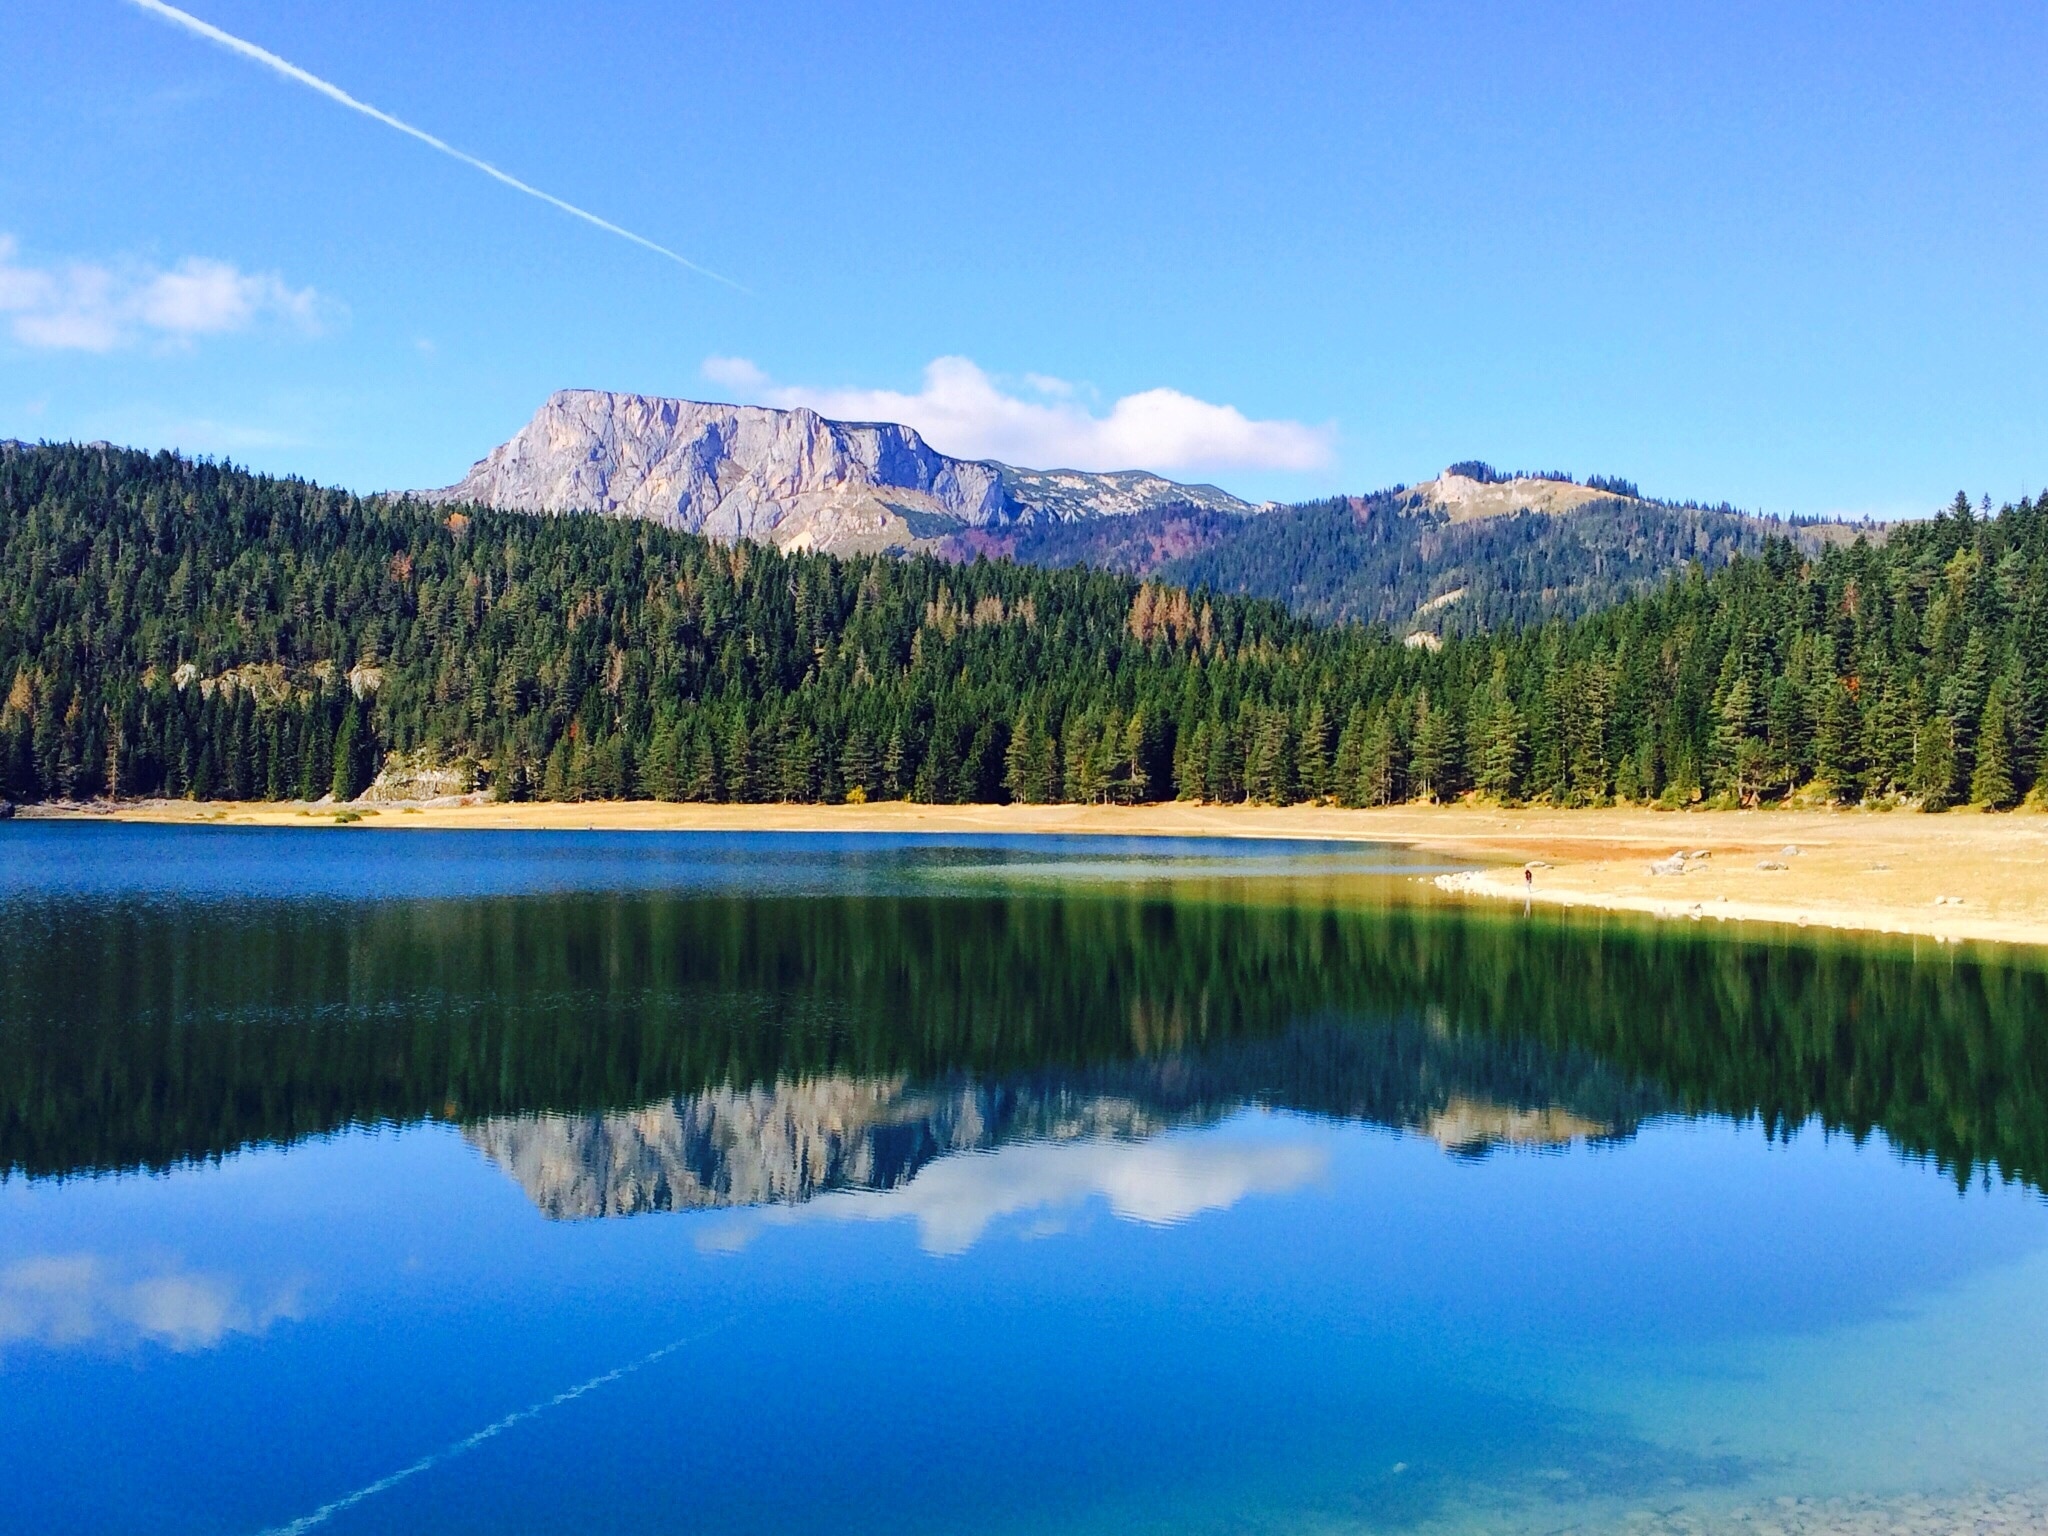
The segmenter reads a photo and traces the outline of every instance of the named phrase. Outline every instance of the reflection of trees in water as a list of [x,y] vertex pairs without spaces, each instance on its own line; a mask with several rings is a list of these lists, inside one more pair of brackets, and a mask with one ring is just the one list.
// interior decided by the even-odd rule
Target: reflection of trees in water
[[[17,909],[0,969],[0,1167],[38,1175],[163,1164],[365,1122],[615,1110],[725,1088],[830,1077],[936,1083],[1148,1069],[1208,1076],[1217,1095],[1351,1115],[1339,1085],[1375,1071],[1416,1082],[1404,1041],[1429,1037],[1489,1080],[1486,1102],[1532,1109],[1562,1104],[1601,1124],[1626,1119],[1542,1087],[1582,1062],[1678,1111],[1758,1117],[1775,1131],[1816,1116],[1859,1137],[1876,1130],[1966,1177],[1979,1168],[2040,1184],[2048,1162],[2048,972],[2006,954],[1944,951],[1934,960],[1849,942],[1752,941],[1688,928],[1527,920],[1441,907],[1240,906],[1130,892],[942,898],[690,898],[643,894],[356,906]],[[1379,1038],[1373,1049],[1331,1053],[1325,1043],[1363,1025]],[[1426,1123],[1426,1109],[1388,1111],[1403,1124]],[[1327,1052],[1281,1070],[1287,1050]],[[1346,1029],[1296,1027],[1340,1018]]]

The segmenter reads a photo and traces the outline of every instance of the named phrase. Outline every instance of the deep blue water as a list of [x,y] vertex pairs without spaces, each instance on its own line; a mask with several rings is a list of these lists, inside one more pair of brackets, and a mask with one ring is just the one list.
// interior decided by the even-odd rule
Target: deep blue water
[[0,1529],[31,1531],[1145,1531],[1621,1529],[1633,1510],[1715,1519],[1778,1497],[2048,1483],[2048,1229],[2041,966],[2027,954],[1532,916],[1449,903],[1395,850],[1217,842],[238,831],[16,822],[0,836]]

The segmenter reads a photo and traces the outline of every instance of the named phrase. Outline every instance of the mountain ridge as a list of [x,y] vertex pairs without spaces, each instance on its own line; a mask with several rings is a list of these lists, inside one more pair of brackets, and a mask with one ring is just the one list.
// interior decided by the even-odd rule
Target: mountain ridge
[[1147,471],[1039,470],[942,454],[904,423],[833,421],[816,412],[580,389],[557,391],[515,436],[486,455],[455,485],[413,494],[429,502],[539,513],[584,512],[644,518],[727,542],[748,538],[792,552],[930,554],[961,564],[985,557],[1053,567],[1080,564],[1237,595],[1270,598],[1317,622],[1372,621],[1436,639],[1453,632],[1578,615],[1654,586],[1693,563],[1711,569],[1782,537],[1809,554],[1883,529],[1843,523],[1789,523],[1718,507],[1661,502],[1618,477],[1498,472],[1480,460],[1457,461],[1428,482],[1289,506],[1253,504],[1211,485],[1183,485]]
[[1186,486],[1146,471],[1037,470],[939,453],[914,428],[898,423],[833,421],[806,407],[784,409],[593,390],[557,390],[516,435],[493,450],[452,486],[411,493],[420,500],[535,512],[592,512],[649,519],[723,540],[753,539],[788,550],[814,549],[841,554],[918,551],[937,547],[946,537],[972,530],[1120,515],[1179,503],[1248,514],[1252,505],[1213,486]]

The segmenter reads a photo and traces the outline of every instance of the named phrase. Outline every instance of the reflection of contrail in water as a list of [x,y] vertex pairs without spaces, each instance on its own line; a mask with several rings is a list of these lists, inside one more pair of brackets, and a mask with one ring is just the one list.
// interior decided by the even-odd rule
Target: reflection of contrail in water
[[698,274],[744,292],[740,285],[691,261],[668,248],[517,179],[489,163],[350,95],[339,87],[304,70],[266,49],[226,32],[161,0],[128,0],[139,7],[307,87],[348,108],[407,135],[511,187],[586,222],[657,253]]
[[452,1444],[286,1524],[266,1530],[261,1536],[299,1536],[342,1512],[418,1474],[427,1471],[528,1420],[652,1364],[693,1343],[701,1341],[727,1326],[728,1321],[669,1343],[636,1360],[606,1372],[509,1415]]

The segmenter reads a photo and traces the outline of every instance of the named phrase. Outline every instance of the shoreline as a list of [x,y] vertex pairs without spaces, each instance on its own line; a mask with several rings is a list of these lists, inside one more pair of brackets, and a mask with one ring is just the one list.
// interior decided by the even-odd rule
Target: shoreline
[[[20,807],[22,819],[79,819],[190,825],[331,827],[344,816],[355,829],[422,829],[897,833],[1195,837],[1375,842],[1435,852],[1482,867],[1437,878],[1436,885],[1455,896],[1637,914],[1673,920],[1722,920],[2019,944],[2048,944],[2048,816],[1843,810],[1661,811],[1627,808],[1568,810],[1463,804],[1351,810],[1320,806],[1275,807],[1170,803],[1142,806],[687,804],[632,802],[496,804],[469,799],[414,803],[302,804],[164,801]],[[1534,890],[1525,888],[1523,866],[1534,865]]]

